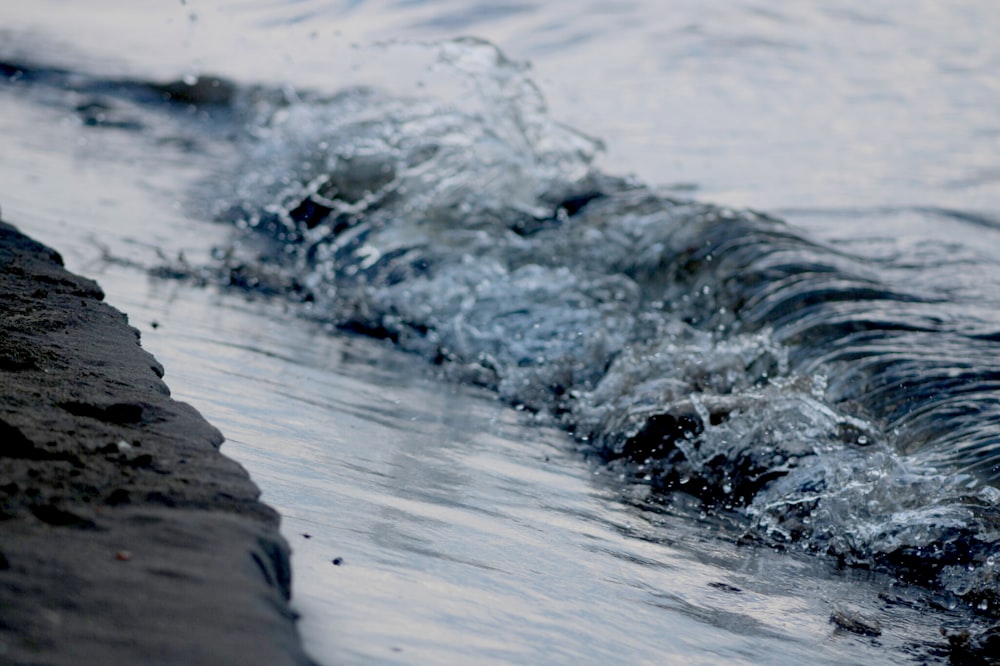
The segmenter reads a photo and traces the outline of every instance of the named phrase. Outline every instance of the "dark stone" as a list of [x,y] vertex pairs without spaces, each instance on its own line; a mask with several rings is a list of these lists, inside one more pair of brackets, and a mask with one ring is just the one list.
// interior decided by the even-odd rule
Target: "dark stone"
[[0,462],[4,475],[0,489],[0,643],[3,663],[170,663],[311,664],[298,640],[294,615],[287,606],[291,576],[287,544],[279,534],[277,513],[259,501],[259,491],[239,465],[218,453],[223,437],[190,406],[170,400],[161,365],[139,346],[138,333],[121,313],[101,302],[104,295],[96,283],[65,271],[60,255],[0,222],[0,376]]

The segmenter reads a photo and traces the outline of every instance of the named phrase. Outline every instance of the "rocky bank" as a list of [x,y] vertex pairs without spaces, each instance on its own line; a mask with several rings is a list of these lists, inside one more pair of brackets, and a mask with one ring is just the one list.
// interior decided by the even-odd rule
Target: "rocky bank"
[[104,303],[98,284],[65,271],[60,255],[0,221],[0,663],[69,664],[310,664],[297,635],[294,613],[289,608],[290,575],[288,546],[278,532],[278,515],[259,500],[259,491],[242,467],[219,452],[224,437],[189,405],[172,400],[159,363],[140,347],[139,332],[129,326],[125,315]]

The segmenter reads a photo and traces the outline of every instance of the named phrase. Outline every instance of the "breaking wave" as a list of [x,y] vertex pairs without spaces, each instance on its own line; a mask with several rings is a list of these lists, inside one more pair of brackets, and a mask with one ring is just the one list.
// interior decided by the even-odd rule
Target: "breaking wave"
[[593,165],[601,143],[552,120],[524,65],[510,61],[489,43],[468,39],[444,43],[382,46],[378,57],[401,59],[423,73],[406,92],[352,86],[329,96],[246,90],[234,103],[244,132],[242,165],[216,213],[246,232],[219,257],[230,282],[249,287],[281,291],[305,303],[310,316],[346,329],[388,338],[438,364],[454,378],[492,387],[506,400],[566,427],[585,451],[601,458],[626,480],[646,483],[659,502],[680,491],[703,499],[707,510],[734,513],[743,539],[832,555],[848,565],[887,570],[994,617],[1000,613],[1000,490],[1000,326],[953,295],[917,280],[922,267],[904,257],[871,259],[814,239],[768,215],[672,198],[634,180],[603,175]]

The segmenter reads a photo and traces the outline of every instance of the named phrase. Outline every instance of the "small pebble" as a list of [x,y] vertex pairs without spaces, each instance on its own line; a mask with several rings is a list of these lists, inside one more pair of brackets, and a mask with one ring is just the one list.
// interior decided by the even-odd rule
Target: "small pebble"
[[132,556],[131,552],[127,550],[121,550],[116,553],[116,559],[120,561],[127,561],[131,560]]
[[829,620],[842,629],[860,635],[875,637],[881,635],[882,631],[878,620],[866,616],[854,609],[838,608],[833,611]]
[[332,560],[333,565],[340,566],[343,562],[343,558],[339,557],[337,557]]

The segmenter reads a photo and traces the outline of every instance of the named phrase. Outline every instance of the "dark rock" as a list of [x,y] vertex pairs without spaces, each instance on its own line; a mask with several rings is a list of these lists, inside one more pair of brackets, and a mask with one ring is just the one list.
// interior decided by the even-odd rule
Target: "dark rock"
[[0,222],[0,451],[0,661],[6,663],[307,664],[288,605],[291,577],[288,546],[278,532],[278,515],[258,500],[259,491],[239,465],[218,453],[223,437],[190,406],[170,400],[161,365],[139,346],[137,331],[129,326],[124,315],[101,302],[104,295],[96,283],[65,271],[60,255]]

